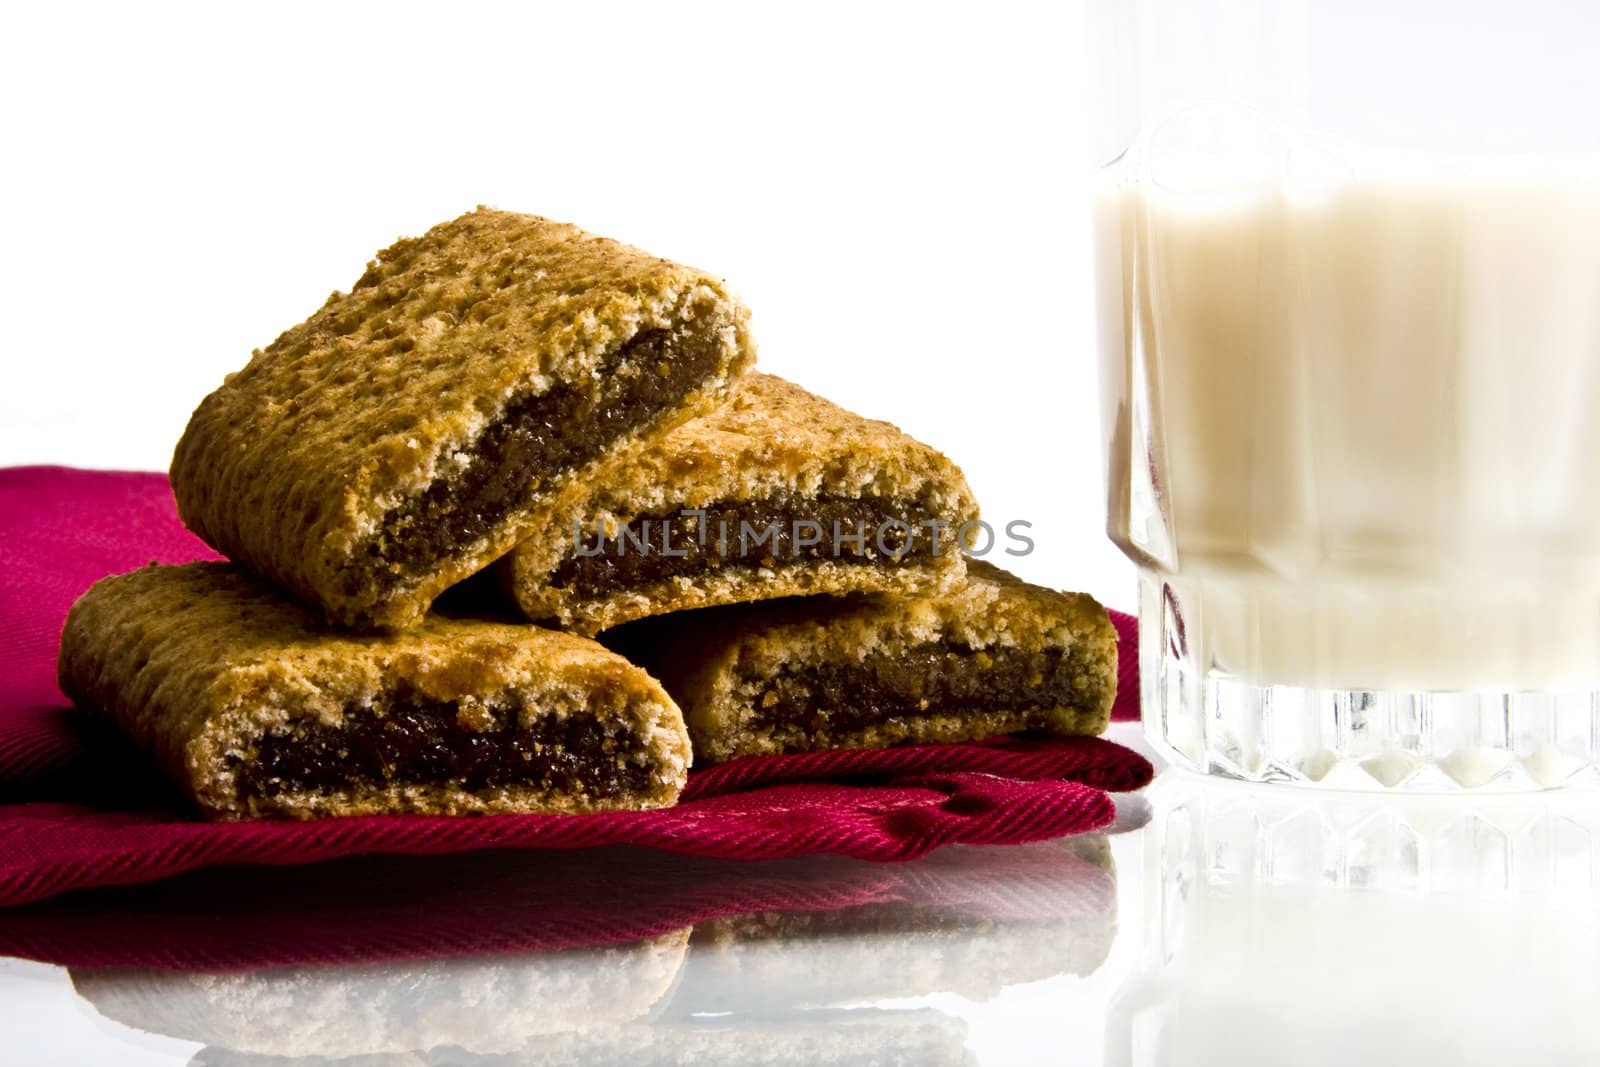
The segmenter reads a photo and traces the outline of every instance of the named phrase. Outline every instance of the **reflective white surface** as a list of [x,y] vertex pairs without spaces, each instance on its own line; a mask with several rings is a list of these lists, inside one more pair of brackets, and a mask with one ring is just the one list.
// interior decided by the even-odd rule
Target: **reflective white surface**
[[[596,948],[483,955],[422,960],[187,973],[163,970],[66,968],[16,959],[0,961],[0,1034],[7,1063],[454,1065],[607,1064],[1105,1064],[1109,1065],[1590,1063],[1600,1060],[1600,1031],[1590,1014],[1600,987],[1600,837],[1596,794],[1400,798],[1241,785],[1166,772],[1143,798],[1125,798],[1118,832],[1015,848],[950,848],[913,864],[879,866],[826,857],[768,865],[629,865],[624,851],[602,864],[532,866],[509,857],[510,884],[536,882],[545,899],[652,901],[657,887],[703,919],[636,942]],[[128,912],[130,940],[150,913]],[[1117,739],[1139,744],[1134,727],[1116,727]],[[0,918],[0,932],[18,930],[15,912]],[[526,930],[530,916],[512,907],[512,920]]]
[[1600,1034],[1592,1010],[1600,979],[1600,914],[1595,911],[1600,808],[1592,791],[1475,798],[1326,794],[1285,786],[1248,786],[1168,774],[1152,788],[1153,820],[1144,830],[1140,960],[1120,985],[1108,1022],[1107,1064],[1575,1064],[1600,1062]]

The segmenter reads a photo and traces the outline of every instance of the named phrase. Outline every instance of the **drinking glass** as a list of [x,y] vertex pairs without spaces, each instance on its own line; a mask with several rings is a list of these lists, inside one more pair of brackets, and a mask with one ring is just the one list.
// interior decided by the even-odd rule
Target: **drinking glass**
[[1139,567],[1142,716],[1152,741],[1182,765],[1239,779],[1375,789],[1541,788],[1600,779],[1600,498],[1589,482],[1600,463],[1600,10],[1573,3],[1372,0],[1091,0],[1089,11],[1097,113],[1096,251],[1109,535]]

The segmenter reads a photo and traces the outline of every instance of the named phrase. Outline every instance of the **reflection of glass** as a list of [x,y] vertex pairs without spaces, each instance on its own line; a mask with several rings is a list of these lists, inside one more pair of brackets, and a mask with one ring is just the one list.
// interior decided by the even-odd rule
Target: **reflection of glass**
[[1600,319],[1600,130],[1589,115],[1600,78],[1588,48],[1600,26],[1592,5],[1352,0],[1107,0],[1094,4],[1102,125],[1097,234],[1110,535],[1141,568],[1141,673],[1146,728],[1170,756],[1195,768],[1251,780],[1317,782],[1349,788],[1547,787],[1600,771],[1600,499],[1588,483],[1600,457]]
[[1109,1025],[1107,1067],[1315,1064],[1572,1064],[1600,1062],[1600,1032],[1592,1023],[1592,1006],[1600,989],[1600,813],[1572,792],[1539,797],[1388,797],[1262,788],[1168,773],[1152,789],[1155,816],[1146,832],[1144,958],[1114,1005]]
[[932,1007],[897,1007],[898,1002],[941,994],[986,1001],[1008,985],[1095,971],[1107,956],[1114,936],[1117,891],[1109,844],[1101,834],[1006,848],[946,847],[912,864],[875,864],[827,855],[758,863],[731,863],[631,850],[349,861],[291,874],[221,871],[120,897],[71,899],[0,915],[0,949],[65,961],[112,960],[117,967],[72,967],[75,987],[101,1014],[138,1029],[205,1044],[196,1065],[467,1065],[745,1063],[756,1048],[763,1063],[974,1063],[964,1019]]

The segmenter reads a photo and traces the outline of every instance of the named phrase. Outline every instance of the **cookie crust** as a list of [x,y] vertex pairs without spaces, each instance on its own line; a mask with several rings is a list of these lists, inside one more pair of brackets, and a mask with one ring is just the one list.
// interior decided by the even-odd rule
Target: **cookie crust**
[[[520,543],[497,567],[501,580],[527,617],[590,635],[632,620],[669,612],[797,595],[862,593],[937,594],[958,584],[966,568],[956,540],[961,525],[978,518],[978,507],[960,470],[945,456],[886,422],[864,418],[777,376],[753,372],[743,379],[725,406],[674,430],[632,459],[566,494],[550,527]],[[605,554],[618,562],[619,529],[649,535],[663,521],[699,509],[712,517],[680,523],[669,542],[656,533],[655,546],[694,545],[704,520],[705,560],[679,567],[680,573],[639,581],[615,577],[597,587],[567,580],[579,534],[607,533]],[[804,558],[787,548],[771,553],[747,539],[743,559],[738,539],[740,516],[751,517],[750,530],[760,531],[776,513],[786,540],[796,520],[819,520],[822,545]],[[899,528],[889,528],[888,555],[875,543],[885,515],[918,531],[907,545],[895,541]],[[834,540],[831,517],[849,513],[852,506],[867,517],[837,520],[841,534],[867,532],[863,545]],[[940,523],[936,549],[930,521]]]
[[[1028,583],[986,561],[970,559],[963,584],[950,593],[932,597],[798,598],[639,621],[607,637],[608,643],[660,678],[685,712],[698,761],[715,762],[747,755],[839,748],[877,748],[901,743],[964,741],[1029,729],[1059,734],[1099,734],[1108,726],[1117,678],[1116,633],[1104,609],[1087,594],[1058,592]],[[1038,657],[1037,676],[986,687],[986,675],[1006,656]],[[854,707],[862,667],[878,671],[872,707]],[[810,687],[797,715],[773,721],[770,713],[790,705],[796,688]],[[941,704],[939,692],[975,695],[967,704]],[[928,675],[919,668],[932,659]]]
[[[358,635],[332,630],[314,612],[229,564],[205,563],[175,567],[153,566],[98,582],[70,611],[63,635],[59,664],[61,689],[77,704],[107,713],[210,817],[224,819],[416,812],[430,813],[569,812],[658,807],[673,804],[686,779],[691,754],[681,715],[669,696],[647,674],[591,641],[533,626],[431,616],[415,631],[399,635]],[[381,774],[353,773],[338,784],[252,781],[250,771],[272,737],[289,746],[318,731],[370,729],[398,699],[448,703],[465,731],[582,723],[612,740],[604,760],[627,772],[625,789],[610,789],[608,776],[592,769],[580,780],[548,773],[467,783],[449,769],[408,767],[402,752]]]
[[[565,487],[723,401],[730,386],[755,359],[745,309],[717,279],[568,225],[533,216],[481,208],[382,251],[349,293],[334,293],[318,312],[283,334],[200,403],[175,451],[170,475],[182,518],[207,543],[354,628],[396,630],[416,625],[437,593],[493,561],[545,521],[539,513]],[[444,500],[463,482],[488,483],[495,502]],[[519,462],[507,458],[499,434],[533,453]]]

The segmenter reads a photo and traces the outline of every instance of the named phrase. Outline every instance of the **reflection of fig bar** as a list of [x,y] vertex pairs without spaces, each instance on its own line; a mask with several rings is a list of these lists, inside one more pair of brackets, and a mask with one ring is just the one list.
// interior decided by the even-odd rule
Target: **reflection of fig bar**
[[643,620],[621,630],[607,641],[663,680],[687,717],[698,759],[716,761],[751,754],[966,740],[1025,730],[1094,735],[1106,728],[1115,691],[1117,656],[1115,632],[1103,608],[1085,594],[1065,594],[1031,585],[983,561],[969,561],[965,582],[952,593],[930,598],[803,598]]
[[386,965],[299,967],[227,973],[190,973],[132,969],[72,969],[75,990],[106,1017],[149,1032],[221,1047],[202,1062],[257,1062],[255,1055],[289,1060],[404,1055],[443,1046],[455,1052],[501,1056],[554,1035],[615,1028],[643,1015],[669,990],[682,964],[690,931],[681,929],[635,944],[596,950],[422,961]]
[[688,743],[681,716],[656,681],[591,641],[535,627],[431,617],[412,633],[397,636],[353,635],[328,629],[315,614],[228,564],[195,564],[179,567],[151,567],[100,582],[72,608],[63,634],[60,667],[62,689],[80,704],[105,710],[212,816],[230,818],[269,815],[300,817],[398,811],[445,813],[539,811],[573,812],[662,806],[674,801],[687,775]]
[[891,1009],[863,1006],[851,1009],[788,1013],[776,1018],[712,1017],[673,1023],[638,1022],[611,1029],[559,1035],[494,1064],[429,1057],[422,1060],[426,1067],[573,1067],[577,1065],[625,1065],[629,1067],[977,1067],[976,1057],[967,1049],[968,1027],[962,1019],[932,1008]]
[[349,294],[335,294],[313,317],[285,333],[201,403],[175,453],[171,477],[183,519],[210,544],[355,627],[398,628],[416,624],[437,593],[488,564],[549,518],[542,513],[563,486],[717,404],[753,357],[743,309],[711,277],[545,219],[481,209],[383,251]]
[[[687,962],[670,999],[658,1012],[659,1018],[682,1019],[708,1014],[765,1017],[787,1012],[953,992],[972,1001],[994,998],[1005,986],[1058,976],[1092,974],[1107,958],[1116,930],[1116,873],[1106,837],[1095,834],[1027,845],[994,847],[948,846],[905,868],[876,901],[829,909],[770,911],[719,917],[696,923]],[[848,871],[852,861],[816,856],[813,868]]]
[[963,567],[958,537],[961,525],[977,518],[976,506],[960,472],[943,455],[883,422],[862,418],[777,377],[753,373],[745,378],[726,407],[684,425],[589,487],[574,486],[547,529],[524,541],[502,565],[504,577],[527,615],[588,634],[640,617],[680,610],[800,594],[870,592],[933,594],[959,580]]
[[962,1019],[931,1008],[891,1009],[860,1007],[852,1009],[804,1012],[780,1019],[711,1018],[665,1025],[642,1020],[615,1025],[599,1025],[534,1037],[523,1048],[507,1053],[483,1053],[450,1046],[376,1055],[282,1057],[213,1046],[198,1051],[189,1067],[578,1067],[583,1064],[610,1067],[937,1067],[977,1067],[977,1058],[966,1048],[967,1026]]

